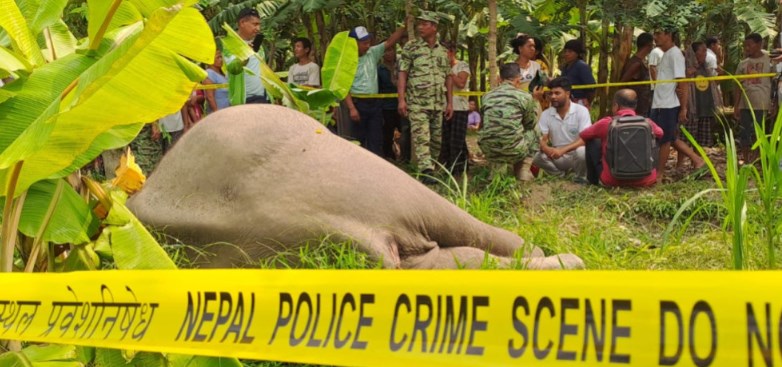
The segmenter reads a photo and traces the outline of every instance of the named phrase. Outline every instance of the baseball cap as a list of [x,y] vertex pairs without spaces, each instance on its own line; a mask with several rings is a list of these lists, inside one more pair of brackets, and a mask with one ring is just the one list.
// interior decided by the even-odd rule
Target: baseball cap
[[371,35],[367,30],[366,28],[362,26],[357,26],[359,27],[352,28],[349,33],[349,37],[351,37],[357,40],[358,41],[363,41],[368,39],[372,36]]

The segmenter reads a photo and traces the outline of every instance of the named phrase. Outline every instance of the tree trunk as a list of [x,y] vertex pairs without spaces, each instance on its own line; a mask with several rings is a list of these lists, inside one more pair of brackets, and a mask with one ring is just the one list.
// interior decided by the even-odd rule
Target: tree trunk
[[489,70],[489,82],[492,89],[497,86],[498,82],[497,77],[498,73],[497,66],[497,0],[488,0],[489,16],[488,48]]
[[324,58],[323,55],[325,55],[325,50],[321,50],[320,43],[320,34],[316,29],[312,29],[316,27],[313,23],[312,19],[308,13],[302,12],[302,21],[305,26],[308,38],[311,40],[313,47],[311,54],[313,55],[315,63],[321,65]]
[[368,0],[364,2],[365,6],[364,8],[366,12],[367,16],[366,27],[372,32],[376,35],[378,34],[378,29],[376,29],[374,10],[375,5],[373,1]]
[[322,10],[315,11],[315,20],[318,31],[319,29],[320,41],[320,48],[319,52],[321,60],[325,59],[325,53],[332,36],[327,29],[325,24],[324,15]]
[[[598,70],[598,83],[606,83],[608,78],[609,34],[610,21],[604,17],[602,21],[601,38],[599,42],[600,46]],[[608,88],[602,87],[596,89],[596,97],[599,101],[599,112],[601,116],[607,114],[609,105],[608,102]]]
[[481,44],[479,48],[480,52],[479,66],[480,70],[480,91],[487,91],[486,82],[486,50],[486,46],[485,42],[481,42]]
[[580,19],[579,30],[579,36],[580,40],[584,43],[588,50],[589,47],[586,40],[587,36],[587,32],[586,32],[588,24],[587,12],[587,8],[588,0],[578,0],[577,5],[579,12]]
[[480,78],[478,71],[478,62],[480,51],[476,46],[476,37],[467,38],[468,58],[468,62],[470,70],[471,75],[470,82],[470,90],[474,91],[478,90],[478,82]]
[[[634,27],[626,24],[616,24],[613,41],[613,46],[611,52],[611,64],[612,64],[610,81],[617,82],[621,79],[621,73],[624,66],[631,56],[632,51],[632,47]],[[620,87],[610,88],[608,98],[609,102],[615,92]]]

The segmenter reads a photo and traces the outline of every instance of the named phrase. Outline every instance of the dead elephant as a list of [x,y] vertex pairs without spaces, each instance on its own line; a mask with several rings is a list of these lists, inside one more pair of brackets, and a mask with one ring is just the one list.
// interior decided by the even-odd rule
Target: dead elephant
[[491,258],[507,265],[516,251],[522,251],[527,268],[537,269],[582,268],[584,263],[573,254],[545,257],[539,248],[525,245],[521,238],[505,230],[482,223],[389,163],[354,144],[334,135],[312,118],[287,108],[271,105],[249,105],[230,108],[210,115],[187,133],[163,159],[142,190],[128,201],[128,205],[141,221],[190,244],[201,246],[217,242],[225,242],[237,245],[213,247],[214,256],[204,267],[231,267],[248,265],[244,259],[261,259],[328,235],[338,240],[349,240],[387,268],[454,268],[458,266],[479,267],[489,251]]

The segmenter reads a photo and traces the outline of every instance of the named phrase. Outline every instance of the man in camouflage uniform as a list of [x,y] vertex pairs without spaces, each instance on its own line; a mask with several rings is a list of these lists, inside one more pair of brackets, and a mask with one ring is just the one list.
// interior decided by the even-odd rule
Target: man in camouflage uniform
[[146,176],[149,176],[163,156],[163,148],[161,142],[161,131],[157,128],[157,122],[145,125],[135,139],[131,141],[130,146],[136,161]]
[[533,179],[530,169],[533,155],[538,151],[538,144],[539,135],[535,129],[536,117],[536,103],[529,93],[520,89],[521,81],[520,69],[517,63],[503,64],[499,71],[502,82],[498,87],[485,94],[482,99],[484,124],[479,133],[478,144],[489,162],[493,164],[512,164],[515,176],[522,181],[528,181]]
[[400,115],[407,117],[410,122],[412,139],[414,144],[413,153],[418,169],[422,174],[422,183],[431,184],[436,182],[431,176],[435,167],[434,163],[440,154],[443,114],[446,119],[450,119],[453,113],[451,68],[446,48],[437,42],[437,28],[439,21],[436,13],[423,11],[418,17],[417,28],[420,38],[410,42],[403,48],[399,66],[398,87],[398,108]]

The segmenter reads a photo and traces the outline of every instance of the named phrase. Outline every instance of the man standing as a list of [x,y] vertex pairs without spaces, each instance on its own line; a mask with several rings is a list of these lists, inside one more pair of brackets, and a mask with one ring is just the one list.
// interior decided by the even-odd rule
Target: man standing
[[[704,161],[686,144],[678,138],[679,123],[687,122],[687,112],[689,88],[688,83],[680,82],[678,83],[659,83],[655,88],[650,117],[661,127],[664,133],[660,143],[660,148],[657,172],[657,181],[661,181],[665,171],[665,167],[672,147],[677,149],[679,160],[686,156],[690,158],[695,169],[704,166]],[[671,80],[685,78],[685,59],[683,53],[674,43],[676,29],[669,27],[654,32],[656,44],[665,52],[657,68],[657,80]]]
[[[621,74],[620,83],[629,82],[641,82],[650,80],[650,71],[644,60],[649,56],[654,46],[653,34],[645,32],[638,36],[636,41],[637,51],[625,64]],[[637,113],[644,116],[648,116],[652,100],[652,90],[649,84],[639,85],[629,87],[636,92],[637,98]]]
[[383,125],[382,100],[375,98],[352,98],[351,94],[377,94],[379,89],[378,84],[378,64],[387,48],[393,47],[401,38],[405,31],[404,27],[398,28],[386,41],[370,47],[372,36],[364,26],[352,28],[348,35],[357,41],[359,54],[358,65],[350,93],[345,99],[345,103],[348,108],[350,118],[353,122],[356,130],[356,137],[363,147],[379,156],[383,156]]
[[712,36],[707,38],[705,42],[707,48],[706,63],[706,67],[713,70],[716,75],[724,75],[724,69],[722,68],[723,62],[723,54],[721,44],[717,37]]
[[[254,56],[245,61],[240,60],[226,52],[224,58],[229,76],[229,98],[232,105],[239,105],[247,103],[268,103],[266,96],[265,89],[260,77],[260,60]],[[260,17],[257,10],[250,8],[245,8],[240,11],[237,21],[238,23],[237,34],[251,47],[253,47],[254,42],[260,31]],[[263,56],[260,47],[257,51],[262,58]]]
[[[746,96],[740,90],[734,93],[734,118],[739,122],[740,130],[739,136],[740,138],[742,158],[747,164],[755,160],[756,155],[751,153],[751,148],[754,144],[756,139],[755,128],[755,123],[762,124],[767,117],[771,102],[772,79],[768,77],[760,78],[742,79],[741,83]],[[769,55],[763,52],[763,38],[757,33],[753,33],[746,36],[744,42],[744,51],[746,58],[741,61],[737,68],[736,75],[751,74],[771,73],[771,60]],[[771,121],[766,121],[766,129],[771,125]]]
[[[612,176],[606,156],[609,128],[614,117],[636,116],[635,108],[637,104],[637,97],[633,89],[621,89],[615,93],[612,107],[613,117],[609,116],[599,120],[588,128],[580,133],[580,139],[586,143],[586,161],[589,182],[596,185],[601,184],[611,187],[647,187],[656,184],[657,171],[653,170],[647,177],[633,180],[618,180]],[[663,135],[663,130],[652,121],[647,119],[656,138],[660,139]]]
[[[469,110],[469,104],[467,96],[453,96],[453,115],[451,119],[445,121],[443,125],[441,159],[445,165],[453,174],[457,175],[462,173],[466,167],[467,155],[466,135]],[[469,64],[456,58],[457,45],[454,43],[446,43],[447,53],[451,67],[451,74],[455,91],[469,91],[468,84],[470,76]]]
[[318,65],[310,60],[310,56],[312,44],[310,40],[306,38],[296,38],[293,40],[294,46],[294,55],[297,59],[297,62],[290,67],[288,75],[288,81],[297,85],[312,87],[320,87],[320,69]]
[[432,184],[436,182],[431,176],[435,167],[435,160],[439,157],[441,142],[443,116],[447,120],[451,118],[453,113],[451,68],[445,48],[437,42],[437,29],[439,22],[436,12],[422,11],[418,17],[417,28],[420,39],[408,42],[405,46],[401,58],[398,85],[398,105],[399,113],[410,121],[414,150],[414,156],[419,172],[423,174],[422,181],[426,184]]
[[542,135],[539,143],[540,151],[536,153],[533,163],[548,173],[555,176],[563,176],[569,172],[574,172],[574,182],[586,182],[585,154],[583,144],[579,137],[579,133],[591,125],[591,117],[588,109],[581,105],[571,102],[571,91],[572,87],[570,81],[564,77],[559,77],[550,81],[548,87],[551,93],[549,98],[551,106],[541,114],[539,125]]
[[501,66],[500,70],[501,84],[496,88],[485,94],[482,99],[484,121],[478,137],[478,144],[489,162],[493,164],[509,164],[513,165],[514,174],[519,181],[530,181],[535,178],[530,171],[532,156],[538,149],[538,134],[535,129],[536,112],[537,104],[530,93],[521,90],[521,75],[519,65],[515,63],[509,63]]

